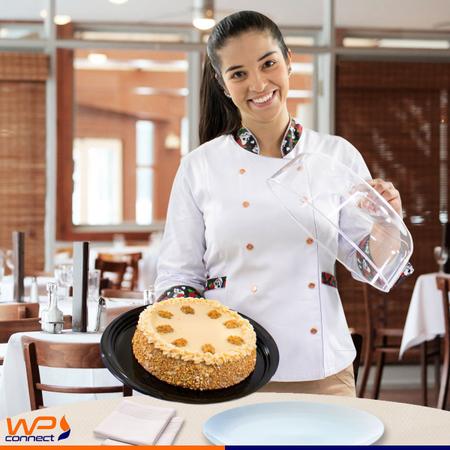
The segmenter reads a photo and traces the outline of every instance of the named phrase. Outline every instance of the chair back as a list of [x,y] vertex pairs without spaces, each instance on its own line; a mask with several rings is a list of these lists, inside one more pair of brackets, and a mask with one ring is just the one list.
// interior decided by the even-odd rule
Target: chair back
[[124,395],[131,395],[131,390],[124,386],[104,386],[84,387],[51,385],[42,383],[40,377],[39,366],[59,368],[76,368],[93,369],[105,367],[102,361],[99,343],[68,343],[45,341],[25,336],[22,338],[31,409],[34,410],[44,407],[43,400],[43,392],[90,394],[95,393],[104,393],[123,392]]
[[127,269],[127,262],[110,261],[106,261],[102,259],[97,258],[95,262],[95,268],[100,270],[100,279],[108,279],[108,287],[115,289],[119,289],[121,288],[125,273]]
[[115,289],[102,289],[100,294],[104,297],[108,298],[129,299],[142,299],[143,301],[143,292],[141,291],[130,291]]
[[356,356],[353,362],[353,370],[354,374],[355,384],[356,385],[358,377],[359,368],[361,360],[361,356],[363,340],[363,336],[360,334],[356,333],[352,333],[351,335],[356,351]]
[[[41,331],[40,317],[34,317],[30,318],[0,321],[0,343],[7,343],[11,335],[17,333],[22,332]],[[72,326],[72,318],[69,314],[68,316],[64,316],[64,329],[70,329]],[[3,365],[3,360],[0,356],[0,365]]]
[[39,316],[39,303],[2,303],[0,306],[0,321],[11,320],[15,320],[29,318],[34,318]]
[[126,274],[123,281],[121,286],[123,289],[132,290],[136,289],[138,283],[139,273],[139,260],[142,259],[142,252],[137,252],[133,253],[111,253],[113,254],[105,253],[99,253],[96,258],[104,261],[123,262],[127,262],[127,267]]
[[[450,275],[446,274],[438,274],[436,277],[436,283],[437,287],[441,292],[441,296],[443,308],[444,321],[445,331],[445,336],[450,336],[450,324],[449,303],[450,281]],[[445,344],[445,338],[444,341]]]

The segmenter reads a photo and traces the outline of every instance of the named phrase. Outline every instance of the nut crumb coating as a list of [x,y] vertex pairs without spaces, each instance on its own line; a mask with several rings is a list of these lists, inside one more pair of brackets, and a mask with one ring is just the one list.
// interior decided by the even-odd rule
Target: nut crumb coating
[[209,365],[168,357],[160,350],[155,348],[153,344],[149,343],[145,336],[141,331],[137,329],[132,340],[132,346],[134,355],[143,368],[159,379],[172,385],[195,390],[211,390],[225,388],[237,384],[246,378],[253,372],[256,362],[256,348],[249,354],[238,360],[227,362],[221,365]]

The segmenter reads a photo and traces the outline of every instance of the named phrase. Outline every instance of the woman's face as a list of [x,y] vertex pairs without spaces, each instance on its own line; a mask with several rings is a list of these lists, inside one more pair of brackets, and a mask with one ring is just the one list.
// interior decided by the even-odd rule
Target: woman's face
[[221,64],[221,75],[227,92],[231,95],[231,99],[240,111],[243,123],[248,123],[253,121],[262,122],[269,122],[287,111],[287,106],[286,102],[289,85],[288,63],[290,62],[290,54],[288,55],[289,61],[285,60],[278,44],[269,33],[258,31],[251,31],[229,39],[224,47],[218,51]]

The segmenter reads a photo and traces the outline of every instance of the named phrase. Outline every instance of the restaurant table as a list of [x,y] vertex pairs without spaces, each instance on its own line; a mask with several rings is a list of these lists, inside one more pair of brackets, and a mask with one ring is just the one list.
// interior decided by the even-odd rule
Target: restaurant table
[[445,330],[444,319],[442,305],[442,293],[437,289],[436,282],[437,273],[432,273],[419,276],[416,281],[410,303],[404,328],[399,356],[401,359],[403,355],[409,348],[431,340],[438,336],[444,336]]
[[[74,343],[81,342],[89,343],[94,342],[100,342],[101,333],[75,333],[65,329],[62,334],[52,334],[41,332],[31,332],[17,333],[11,336],[6,347],[2,372],[0,379],[0,419],[30,410],[30,406],[24,357],[22,347],[22,336],[28,336],[43,340]],[[107,369],[65,369],[41,367],[40,370],[43,383],[78,386],[116,386],[121,384]],[[48,406],[76,401],[80,401],[80,398],[88,399],[105,398],[104,396],[118,396],[122,394],[65,394],[44,392],[44,404]]]
[[[299,394],[257,393],[231,402],[198,405],[170,402],[144,396],[134,396],[136,401],[155,406],[176,408],[176,416],[184,417],[184,423],[173,445],[212,445],[202,434],[203,424],[212,416],[230,408],[258,403],[289,401],[317,402],[356,408],[375,415],[383,422],[385,428],[383,436],[375,443],[383,445],[413,445],[450,444],[450,412],[414,405],[376,400],[334,396]],[[94,436],[93,429],[117,406],[121,399],[110,399],[75,403],[45,409],[45,414],[55,416],[58,420],[64,415],[71,429],[69,438],[59,442],[58,445],[101,445],[103,439]],[[28,420],[43,414],[42,410],[17,416]],[[0,442],[4,444],[5,423],[3,420],[0,424]]]
[[[12,275],[8,275],[3,277],[2,281],[0,283],[0,302],[9,302],[13,301],[13,297],[14,281]],[[42,276],[37,276],[36,279],[38,287],[38,291],[39,295],[46,295],[46,287],[48,282],[53,282],[55,281],[54,277]],[[31,277],[27,276],[24,279],[24,294],[27,298],[29,296],[31,283]]]

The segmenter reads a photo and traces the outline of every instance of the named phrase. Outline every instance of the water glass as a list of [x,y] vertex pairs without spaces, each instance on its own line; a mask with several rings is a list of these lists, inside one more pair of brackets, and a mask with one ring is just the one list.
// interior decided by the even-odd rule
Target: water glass
[[70,288],[73,284],[73,264],[59,264],[55,269],[55,277],[59,286],[63,287],[65,292],[63,298],[69,298]]
[[439,272],[442,273],[445,265],[448,259],[448,249],[445,247],[440,246],[436,246],[435,248],[434,246],[434,257],[439,267]]
[[89,270],[88,275],[88,300],[91,301],[97,302],[99,296],[100,282],[100,270],[96,269],[92,269],[94,270]]

